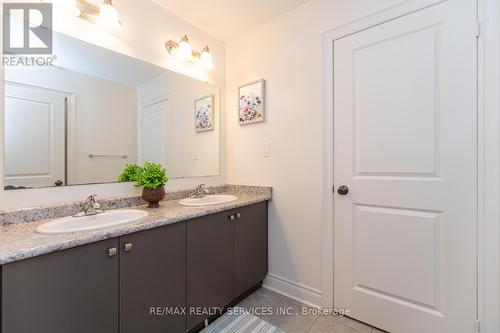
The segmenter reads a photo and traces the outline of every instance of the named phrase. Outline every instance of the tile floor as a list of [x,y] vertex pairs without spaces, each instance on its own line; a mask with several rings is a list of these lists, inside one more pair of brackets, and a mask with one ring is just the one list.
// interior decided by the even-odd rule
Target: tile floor
[[[288,333],[384,333],[384,332],[370,326],[347,317],[331,316],[321,316],[313,314],[304,315],[300,314],[304,305],[288,298],[265,289],[261,288],[240,303],[239,306],[246,308],[257,316]],[[277,314],[278,309],[286,309],[287,313],[295,314],[298,313],[301,315],[291,315]],[[267,313],[262,313],[264,308]]]

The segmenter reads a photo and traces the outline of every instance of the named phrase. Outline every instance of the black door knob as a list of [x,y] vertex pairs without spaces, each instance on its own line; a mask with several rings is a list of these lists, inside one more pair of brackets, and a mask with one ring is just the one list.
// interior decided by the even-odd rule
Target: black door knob
[[59,180],[58,179],[55,183],[56,186],[62,186],[63,185],[63,181]]
[[347,195],[349,191],[349,188],[347,186],[343,185],[342,185],[337,189],[337,193],[340,195]]

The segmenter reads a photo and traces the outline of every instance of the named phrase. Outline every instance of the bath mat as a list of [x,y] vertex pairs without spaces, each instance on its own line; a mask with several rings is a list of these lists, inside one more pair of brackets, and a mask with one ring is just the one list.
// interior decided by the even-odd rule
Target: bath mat
[[280,329],[279,329],[259,318],[251,314],[243,308],[233,308],[232,311],[229,311],[219,318],[206,328],[201,331],[203,333],[286,333]]

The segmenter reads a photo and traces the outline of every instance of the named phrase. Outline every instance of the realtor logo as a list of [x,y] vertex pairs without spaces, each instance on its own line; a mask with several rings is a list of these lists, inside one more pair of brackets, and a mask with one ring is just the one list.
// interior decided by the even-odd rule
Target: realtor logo
[[52,24],[53,20],[52,13],[52,3],[3,3],[3,43],[4,55],[39,54],[52,54],[53,48]]

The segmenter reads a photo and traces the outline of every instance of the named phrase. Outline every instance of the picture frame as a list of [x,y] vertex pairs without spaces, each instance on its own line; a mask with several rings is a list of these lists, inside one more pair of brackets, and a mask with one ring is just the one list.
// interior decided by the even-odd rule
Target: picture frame
[[215,114],[214,116],[215,111],[214,100],[215,100],[214,95],[209,95],[196,99],[194,103],[195,107],[195,132],[202,132],[214,130],[215,126],[214,121],[215,123]]
[[263,122],[265,121],[265,80],[261,79],[256,81],[250,82],[239,86],[238,93],[238,116],[239,124],[242,125]]

